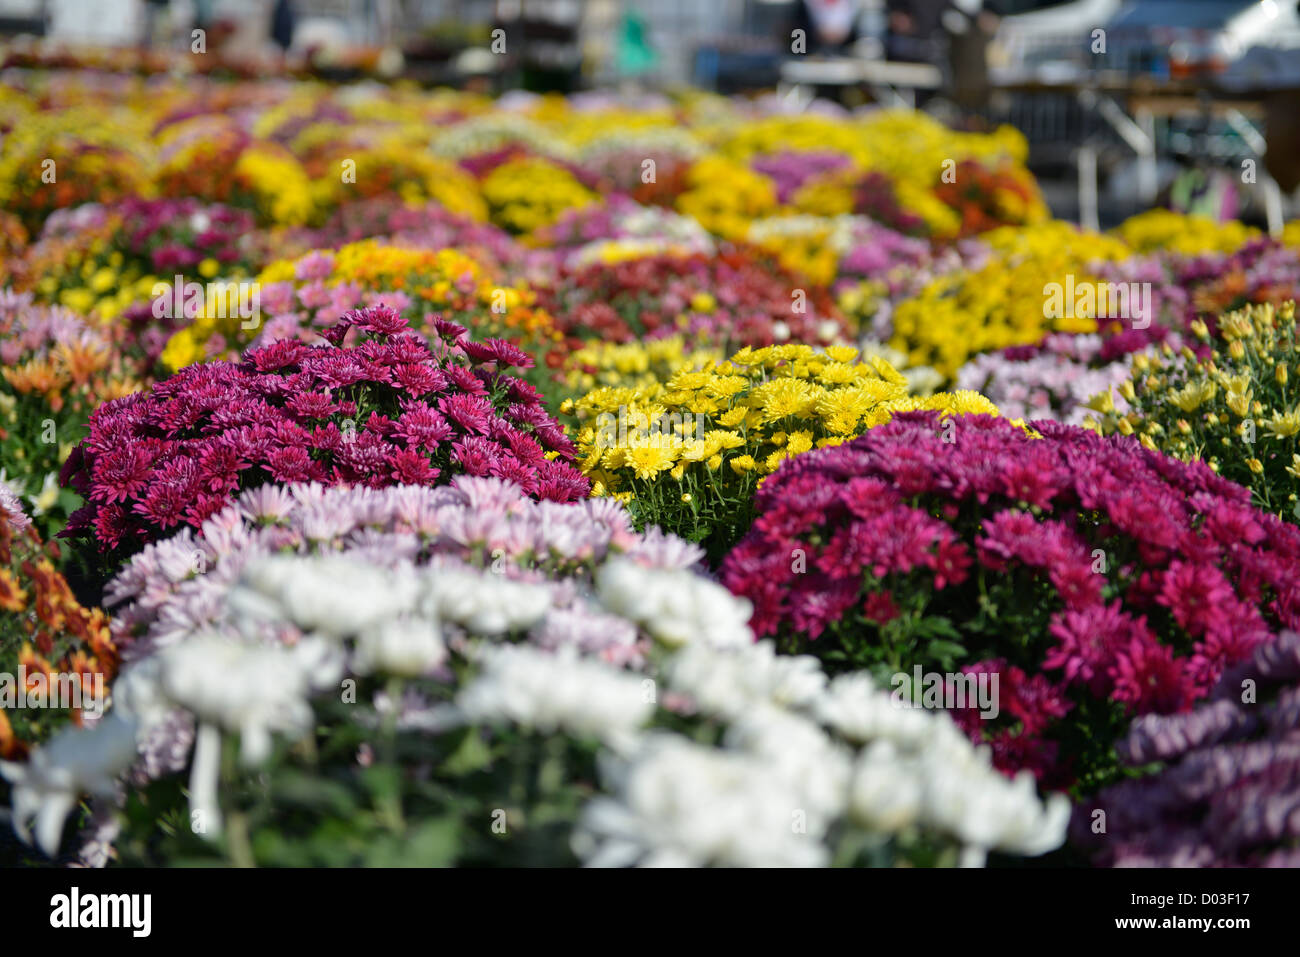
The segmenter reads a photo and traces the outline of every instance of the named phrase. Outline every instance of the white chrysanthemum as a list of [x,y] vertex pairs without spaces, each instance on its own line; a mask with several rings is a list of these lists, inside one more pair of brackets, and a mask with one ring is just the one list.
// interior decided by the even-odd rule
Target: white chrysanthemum
[[435,622],[422,617],[389,620],[379,624],[365,632],[358,640],[352,666],[358,674],[368,674],[378,671],[401,676],[414,677],[424,675],[447,659],[447,651]]
[[602,761],[602,778],[610,782],[615,796],[594,799],[584,809],[572,840],[573,850],[589,866],[684,866],[797,867],[825,865],[830,857],[824,843],[801,826],[805,817],[804,796],[761,759],[746,754],[703,746],[676,735],[658,733],[647,736],[632,758]]
[[869,829],[886,833],[896,832],[912,824],[920,816],[924,794],[924,782],[911,761],[901,756],[893,742],[881,739],[862,751],[855,766],[851,794],[851,811],[857,821]]
[[925,784],[925,821],[960,838],[968,846],[983,849],[995,849],[1019,854],[1038,855],[1061,845],[1071,812],[1069,800],[1062,794],[1052,794],[1045,803],[1039,799],[1032,773],[1023,770],[1013,781],[993,768],[988,748],[975,748],[945,715],[935,715],[936,734],[920,757]]
[[801,796],[800,808],[806,813],[805,825],[808,834],[821,837],[835,818],[842,815],[847,805],[852,762],[850,749],[835,742],[815,723],[798,714],[768,705],[754,708],[734,722],[727,730],[724,740],[727,746],[754,756]]
[[760,704],[773,704],[795,708],[806,708],[820,700],[826,684],[826,676],[817,660],[809,656],[790,656],[778,655],[772,642],[764,642],[723,649],[701,644],[688,645],[672,656],[665,664],[666,676],[674,689],[690,696],[697,708],[711,714],[732,718],[739,717]]
[[256,559],[246,566],[240,580],[244,595],[231,594],[232,608],[255,618],[268,613],[272,602],[282,616],[305,630],[338,638],[355,635],[383,620],[413,609],[419,593],[418,581],[409,566],[387,568],[339,555],[314,555],[310,556],[275,556]]
[[851,816],[865,827],[889,833],[916,823],[955,838],[971,852],[964,857],[968,863],[981,861],[988,848],[1033,856],[1061,845],[1071,810],[1067,798],[1055,794],[1045,803],[1038,798],[1032,775],[1025,771],[1014,782],[993,768],[987,748],[976,748],[945,715],[914,711],[929,727],[925,738],[881,738],[862,750],[855,767],[851,795]]
[[12,785],[12,802],[15,830],[25,842],[30,842],[33,821],[36,843],[48,855],[53,856],[58,850],[66,817],[76,805],[82,793],[107,798],[114,796],[116,777],[130,766],[136,757],[136,722],[121,715],[110,714],[90,729],[65,728],[45,745],[33,752],[25,764],[0,762],[0,774]]
[[423,607],[443,621],[456,622],[474,634],[490,636],[529,629],[542,620],[552,603],[552,588],[546,584],[517,582],[493,573],[449,565],[432,566],[425,574]]
[[881,739],[893,741],[907,747],[919,746],[933,733],[933,716],[920,709],[898,706],[888,694],[878,689],[867,672],[858,672],[839,676],[832,680],[826,692],[817,698],[812,711],[819,720],[849,741],[861,744]]
[[312,691],[337,682],[342,674],[340,655],[319,639],[306,639],[291,647],[246,643],[215,635],[199,635],[160,652],[158,682],[165,695],[178,706],[193,713],[201,723],[241,734],[241,756],[248,765],[262,762],[270,753],[272,733],[303,734],[312,727],[313,712],[307,700]]
[[483,647],[478,655],[481,671],[457,697],[457,705],[468,720],[493,723],[507,721],[542,732],[566,731],[582,736],[598,737],[619,744],[649,720],[654,708],[653,684],[647,678],[617,669],[597,661],[580,659],[572,645],[551,654],[529,646],[504,645]]
[[320,638],[308,638],[291,647],[237,641],[215,634],[203,634],[169,647],[158,654],[157,681],[162,693],[178,706],[195,715],[198,723],[191,766],[190,791],[191,820],[202,826],[197,832],[215,837],[223,828],[218,793],[222,730],[240,734],[241,758],[246,765],[260,764],[269,757],[275,732],[298,738],[312,730],[314,714],[307,698],[315,691],[338,681],[342,673],[342,651],[336,644]]
[[693,573],[679,570],[649,569],[627,560],[611,560],[601,568],[597,578],[597,597],[606,608],[639,624],[655,639],[673,648],[695,641],[703,641],[718,646],[748,645],[753,639],[748,623],[753,606],[747,601],[734,596],[724,588]]

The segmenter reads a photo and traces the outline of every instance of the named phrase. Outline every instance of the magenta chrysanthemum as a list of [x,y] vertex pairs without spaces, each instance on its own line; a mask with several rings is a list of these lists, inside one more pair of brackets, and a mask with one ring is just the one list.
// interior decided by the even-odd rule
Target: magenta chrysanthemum
[[196,526],[238,492],[269,482],[311,481],[370,486],[443,482],[457,473],[505,476],[535,497],[567,502],[588,495],[588,481],[571,466],[572,446],[532,389],[497,368],[512,354],[499,344],[474,352],[460,335],[433,344],[404,332],[405,321],[393,310],[378,306],[349,313],[342,325],[364,333],[354,346],[310,345],[286,339],[249,352],[242,362],[189,366],[150,391],[106,404],[91,417],[89,437],[75,450],[64,469],[63,480],[85,496],[89,504],[74,514],[66,535],[93,540],[100,551],[133,550],[182,524]]
[[[850,443],[793,458],[767,479],[757,494],[754,527],[723,561],[721,577],[730,590],[754,602],[754,630],[839,661],[874,667],[885,678],[915,666],[946,672],[971,660],[1000,677],[1001,710],[997,719],[960,716],[964,728],[992,745],[995,761],[1006,770],[1029,768],[1053,786],[1115,767],[1106,750],[1130,714],[1178,712],[1204,696],[1223,672],[1300,620],[1300,530],[1251,506],[1248,492],[1199,464],[1185,464],[1145,449],[1134,440],[1106,439],[1079,428],[1040,421],[1036,437],[1001,418],[905,412]],[[1066,707],[1079,709],[1069,721],[1059,721]]]

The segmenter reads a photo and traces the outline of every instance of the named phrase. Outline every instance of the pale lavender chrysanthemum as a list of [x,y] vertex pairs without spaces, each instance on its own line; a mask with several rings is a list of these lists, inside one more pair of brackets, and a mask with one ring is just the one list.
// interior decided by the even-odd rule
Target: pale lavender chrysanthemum
[[301,281],[319,280],[328,277],[334,268],[334,254],[326,250],[317,250],[309,253],[298,260],[294,265],[295,278]]
[[[281,554],[344,553],[371,564],[394,569],[451,562],[492,570],[513,581],[545,583],[556,589],[558,607],[577,607],[595,569],[612,556],[630,553],[642,566],[678,569],[693,567],[703,556],[699,547],[654,530],[643,536],[633,531],[630,517],[618,502],[585,501],[565,504],[528,499],[516,485],[499,479],[459,476],[449,485],[434,488],[401,486],[379,489],[322,486],[308,483],[246,492],[197,532],[187,529],[167,540],[149,545],[131,560],[106,588],[106,604],[116,610],[111,628],[126,660],[135,661],[206,627],[231,634],[236,627],[228,621],[227,597],[248,563],[259,556]],[[283,622],[240,625],[265,641],[297,641],[302,634]],[[622,639],[605,639],[621,646]]]
[[13,530],[20,532],[28,528],[32,522],[24,510],[18,496],[6,482],[0,480],[0,509],[4,514],[5,519]]
[[195,724],[193,715],[177,708],[160,721],[153,722],[137,741],[138,753],[137,761],[127,774],[127,783],[138,788],[145,787],[151,781],[183,771],[188,766],[195,738]]
[[79,844],[75,860],[68,865],[75,868],[104,869],[116,855],[114,844],[121,830],[121,818],[113,804],[97,796],[91,800],[91,813],[78,836]]
[[290,493],[284,486],[277,484],[265,484],[249,491],[240,497],[239,507],[240,513],[246,520],[256,523],[268,521],[277,522],[289,513],[293,507],[294,499]]
[[580,603],[577,607],[551,609],[543,622],[530,633],[530,640],[544,648],[555,649],[568,645],[575,645],[583,652],[597,655],[614,665],[639,667],[644,661],[648,643],[640,640],[635,626],[625,618],[594,610]]
[[672,569],[686,569],[698,564],[704,557],[704,550],[699,546],[664,532],[656,526],[650,528],[628,551],[628,557],[644,565]]
[[[490,512],[511,511],[525,499],[523,491],[519,486],[511,482],[472,476],[464,476],[454,484],[454,493],[446,494],[446,500],[450,503],[464,505],[472,509]],[[452,489],[453,485],[442,488]]]

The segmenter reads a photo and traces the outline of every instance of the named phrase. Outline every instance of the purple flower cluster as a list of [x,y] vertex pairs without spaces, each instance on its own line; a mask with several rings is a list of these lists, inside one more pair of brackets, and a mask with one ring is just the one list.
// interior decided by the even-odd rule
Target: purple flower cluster
[[[1154,326],[1142,330],[1130,329],[1110,339],[1093,334],[1051,333],[1037,346],[1020,346],[978,355],[958,370],[955,387],[981,392],[1008,418],[1051,419],[1081,426],[1090,412],[1085,405],[1093,396],[1118,388],[1132,373],[1127,358],[1112,358],[1112,354],[1140,343],[1164,342],[1177,349],[1183,343],[1180,336],[1161,327]],[[1121,396],[1112,398],[1122,413],[1125,403]]]
[[[150,545],[130,560],[106,588],[105,605],[118,607],[111,628],[126,661],[137,660],[219,622],[228,594],[249,562],[264,555],[341,553],[385,568],[440,563],[489,569],[512,581],[554,581],[562,579],[590,584],[594,569],[617,555],[651,568],[684,569],[694,567],[702,556],[700,548],[654,530],[638,535],[625,509],[611,498],[591,499],[565,504],[530,500],[518,485],[498,479],[461,476],[440,487],[327,488],[317,484],[266,485],[246,492],[204,522],[197,532],[186,527],[172,537]],[[624,660],[640,646],[627,622],[589,609],[573,586],[535,639],[547,643],[549,637]]]
[[1177,713],[1206,695],[1224,671],[1285,630],[1300,627],[1300,530],[1251,506],[1248,491],[1217,476],[1202,463],[1183,463],[1144,448],[1133,439],[1103,439],[1090,431],[1050,422],[1035,423],[1039,438],[1002,419],[979,415],[943,419],[935,412],[903,413],[852,442],[791,459],[767,480],[756,495],[754,526],[722,564],[722,580],[733,592],[754,602],[754,632],[811,642],[810,651],[844,650],[896,666],[903,662],[885,652],[914,653],[916,634],[952,633],[973,670],[1023,669],[1024,708],[1003,709],[1009,722],[990,732],[988,723],[955,715],[975,737],[988,739],[1000,768],[1028,767],[1053,783],[1071,780],[1070,760],[1053,727],[1066,708],[1088,699],[1110,701],[1123,713]]
[[0,362],[3,366],[14,367],[32,359],[47,360],[61,349],[73,349],[89,353],[110,353],[113,343],[105,329],[90,324],[82,317],[60,306],[36,304],[32,292],[16,292],[6,287],[0,287]]
[[146,260],[157,274],[168,275],[174,270],[191,269],[209,257],[228,269],[247,258],[240,249],[245,237],[253,232],[255,224],[253,215],[247,211],[219,204],[205,205],[194,199],[172,199],[150,200],[130,198],[117,205],[111,212],[122,221],[117,241],[131,254]]
[[[1213,332],[1219,314],[1237,309],[1249,303],[1280,302],[1300,296],[1300,259],[1293,248],[1265,236],[1249,241],[1233,252],[1190,255],[1164,252],[1112,262],[1097,262],[1090,270],[1100,279],[1113,282],[1151,282],[1156,323],[1184,332],[1195,318],[1206,322]],[[1116,335],[1105,329],[1108,335],[1106,361],[1143,348],[1147,344],[1139,341],[1126,348],[1122,346],[1134,337],[1131,329]]]
[[848,217],[852,224],[848,234],[838,241],[846,251],[839,258],[838,279],[877,278],[885,277],[891,281],[891,288],[902,281],[907,274],[930,264],[932,259],[930,245],[924,240],[903,235],[864,217]]
[[[1158,772],[1118,783],[1077,808],[1071,831],[1073,841],[1102,865],[1153,867],[1186,866],[1300,866],[1300,679],[1300,634],[1286,632],[1271,644],[1258,648],[1248,660],[1227,672],[1207,702],[1189,713],[1165,716],[1149,715],[1136,719],[1118,749],[1122,759],[1133,768],[1160,762]],[[1105,831],[1094,833],[1092,825],[1099,811],[1105,812]]]
[[787,204],[799,189],[809,181],[848,167],[852,162],[844,154],[832,151],[787,151],[756,157],[750,164],[755,171],[771,178],[776,186],[778,202]]
[[661,208],[644,206],[620,194],[615,194],[602,204],[593,204],[568,210],[554,223],[539,230],[539,238],[549,247],[558,249],[580,247],[596,241],[630,238],[653,240],[690,247],[701,252],[712,252],[713,244],[708,234],[695,220]]
[[[290,339],[248,352],[241,363],[220,362],[188,367],[151,389],[103,405],[91,417],[89,434],[64,466],[62,481],[84,495],[87,505],[72,516],[66,536],[94,540],[101,552],[123,549],[127,554],[183,525],[197,527],[225,506],[238,491],[273,481],[377,486],[445,482],[455,474],[498,477],[517,482],[529,495],[563,502],[585,497],[589,483],[570,463],[574,448],[532,387],[504,370],[532,364],[525,353],[503,340],[472,341],[463,327],[438,319],[434,344],[407,332],[405,318],[381,305],[353,312],[324,334],[328,342],[318,347]],[[340,345],[351,328],[363,334],[355,346]]]
[[246,246],[254,232],[256,220],[248,211],[220,204],[206,204],[194,199],[145,199],[130,197],[112,205],[90,204],[55,212],[45,223],[41,235],[42,241],[56,241],[105,233],[112,248],[157,274],[169,277],[171,272],[192,269],[205,259],[213,259],[227,268],[249,262],[249,251]]

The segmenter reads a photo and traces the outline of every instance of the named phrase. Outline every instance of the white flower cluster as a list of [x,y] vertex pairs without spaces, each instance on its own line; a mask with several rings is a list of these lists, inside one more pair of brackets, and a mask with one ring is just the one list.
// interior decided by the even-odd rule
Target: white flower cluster
[[[238,734],[245,764],[265,762],[276,735],[296,739],[313,728],[312,700],[348,674],[452,675],[442,667],[454,651],[470,660],[473,675],[422,734],[465,725],[515,725],[542,735],[570,735],[599,744],[604,795],[589,802],[574,829],[572,848],[589,865],[817,866],[833,862],[832,844],[848,829],[884,837],[912,826],[939,832],[965,848],[964,862],[978,863],[989,849],[1037,855],[1061,843],[1070,808],[1063,796],[1041,803],[1029,778],[1010,781],[992,769],[986,749],[975,749],[946,716],[897,707],[861,673],[829,681],[815,658],[777,655],[770,642],[755,643],[748,627],[749,604],[687,569],[646,568],[627,558],[604,563],[587,598],[599,625],[615,620],[658,646],[656,674],[629,671],[623,661],[584,653],[582,642],[508,644],[499,637],[574,626],[571,605],[557,609],[556,596],[574,582],[521,582],[455,562],[380,567],[346,554],[260,556],[247,563],[229,595],[225,632],[201,629],[128,666],[115,686],[112,710],[94,728],[66,730],[25,764],[0,767],[14,785],[14,811],[19,830],[53,855],[66,817],[83,793],[110,800],[141,748],[180,712],[193,717],[190,810],[209,836],[221,832],[218,781],[222,735]],[[653,727],[662,709],[699,724],[702,735],[694,739]],[[268,622],[292,626],[294,641],[267,640]]]
[[529,152],[550,158],[568,159],[574,155],[574,150],[566,141],[550,133],[542,126],[526,117],[507,113],[498,112],[493,114],[473,117],[438,132],[431,142],[431,150],[435,155],[454,160],[488,152],[512,143],[518,143],[529,148]]
[[565,731],[587,737],[602,738],[616,744],[647,723],[654,710],[654,681],[594,660],[579,658],[572,645],[556,653],[546,653],[525,645],[501,645],[486,647],[478,660],[482,671],[459,695],[456,703],[465,721],[491,723],[507,721],[542,733]]
[[[644,677],[577,657],[582,641],[562,645],[559,654],[508,645],[476,652],[467,641],[513,634],[572,632],[622,623],[626,641],[647,644],[636,627],[675,644],[713,629],[727,641],[749,640],[747,604],[684,568],[646,568],[629,558],[606,563],[619,585],[574,601],[574,580],[527,582],[441,558],[423,567],[406,562],[382,567],[353,554],[327,554],[254,556],[244,563],[220,610],[124,669],[114,688],[112,711],[92,729],[67,729],[22,765],[2,765],[0,770],[14,785],[14,813],[21,834],[28,840],[35,819],[39,846],[52,855],[58,848],[64,822],[81,793],[110,798],[114,781],[138,761],[140,748],[159,749],[157,737],[175,727],[177,710],[191,715],[198,727],[191,766],[191,811],[201,813],[207,834],[219,834],[221,819],[216,797],[221,734],[239,734],[244,762],[255,765],[269,756],[273,734],[297,737],[312,728],[311,697],[337,685],[344,673],[425,676],[447,661],[453,639],[478,662],[483,676],[460,698],[461,720],[509,721],[540,730],[606,737],[646,722],[655,702]],[[632,603],[625,591],[639,574],[647,585],[640,604]],[[280,631],[292,638],[286,645],[267,638]],[[662,623],[654,620],[657,609],[666,609]],[[680,595],[684,604],[674,608],[671,596]],[[600,654],[618,659],[601,643]]]
[[741,866],[816,866],[826,862],[822,841],[794,832],[792,811],[802,800],[790,782],[750,755],[698,745],[683,737],[662,732],[647,735],[634,759],[607,762],[602,775],[617,797],[594,799],[586,808],[573,840],[574,851],[590,866],[696,866],[712,862]]
[[747,623],[753,608],[748,601],[734,596],[724,588],[699,576],[678,570],[647,568],[627,560],[615,559],[602,566],[596,577],[596,595],[605,608],[643,627],[655,639],[673,648],[697,640],[723,646],[746,644],[753,640]]
[[669,153],[689,159],[697,158],[705,153],[706,149],[697,136],[689,130],[678,127],[650,127],[636,130],[619,130],[596,134],[581,147],[580,154],[581,161],[588,162],[612,154],[639,153],[651,157],[657,153]]
[[589,803],[573,839],[574,851],[590,865],[797,866],[830,863],[832,828],[856,828],[882,836],[917,826],[945,835],[961,845],[963,864],[981,864],[989,849],[1038,856],[1063,842],[1071,805],[1062,794],[1040,802],[1028,771],[1013,781],[993,769],[987,748],[975,748],[945,714],[900,708],[863,673],[841,676],[828,684],[815,658],[778,656],[768,642],[726,649],[695,642],[675,654],[664,666],[666,680],[672,691],[687,696],[697,711],[730,721],[719,747],[714,748],[655,732],[644,736],[639,747],[608,758],[603,767],[614,794]]
[[695,219],[656,207],[646,207],[629,201],[612,208],[618,237],[593,240],[580,245],[566,260],[570,267],[580,267],[597,262],[608,262],[664,253],[685,256],[695,254],[714,255],[715,247],[712,237]]
[[0,773],[12,783],[15,830],[28,841],[35,821],[37,846],[52,856],[57,852],[66,818],[83,793],[106,800],[116,795],[118,779],[137,761],[142,747],[182,708],[199,722],[189,780],[192,820],[201,821],[207,833],[219,833],[221,824],[217,796],[221,732],[238,733],[243,763],[253,767],[269,757],[274,733],[299,737],[312,727],[310,697],[337,683],[342,673],[342,657],[337,647],[318,639],[306,639],[291,647],[233,640],[220,635],[200,634],[125,669],[114,684],[112,711],[89,728],[67,727],[23,764],[0,763]]

